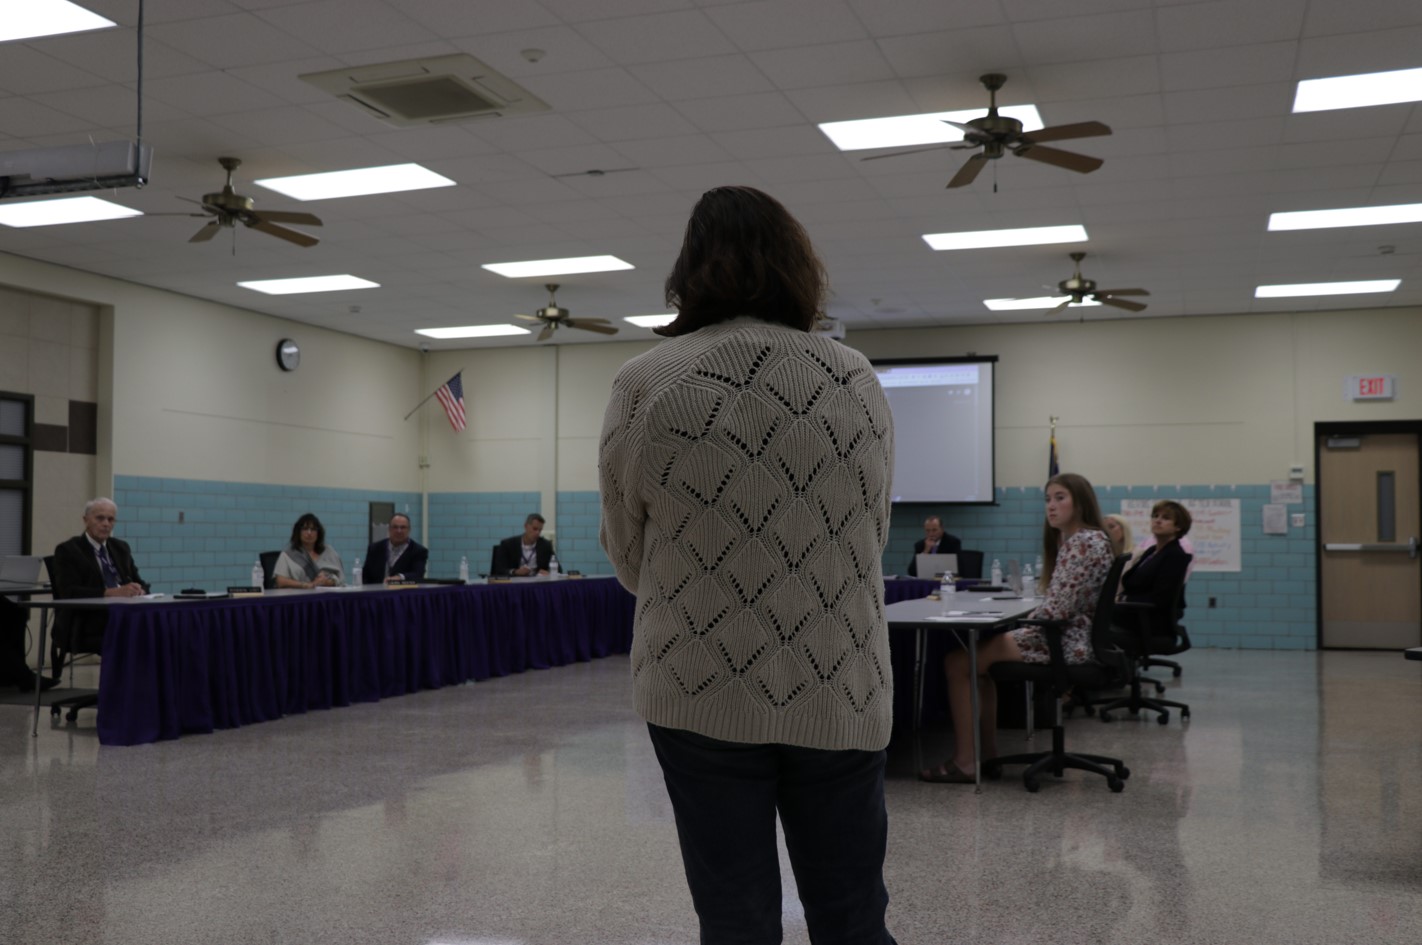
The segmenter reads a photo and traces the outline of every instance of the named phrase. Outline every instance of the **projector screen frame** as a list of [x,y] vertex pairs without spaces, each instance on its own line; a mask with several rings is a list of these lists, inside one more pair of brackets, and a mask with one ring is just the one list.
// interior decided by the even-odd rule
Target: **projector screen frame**
[[[996,463],[996,388],[998,355],[970,355],[902,358],[870,358],[871,366],[876,369],[920,365],[977,364],[992,364],[991,439],[989,457],[992,499],[984,500],[955,500],[913,499],[893,502],[894,507],[933,506],[970,507],[975,506],[990,507],[999,505],[997,498]],[[899,436],[901,432],[896,429],[895,436]]]

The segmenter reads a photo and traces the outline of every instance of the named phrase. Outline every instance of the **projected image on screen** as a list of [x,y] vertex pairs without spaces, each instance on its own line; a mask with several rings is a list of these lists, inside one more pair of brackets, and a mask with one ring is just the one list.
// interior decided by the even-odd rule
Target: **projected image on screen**
[[984,503],[994,501],[993,430],[993,362],[896,361],[875,363],[875,370],[893,413],[895,428],[895,464],[893,488],[894,502]]

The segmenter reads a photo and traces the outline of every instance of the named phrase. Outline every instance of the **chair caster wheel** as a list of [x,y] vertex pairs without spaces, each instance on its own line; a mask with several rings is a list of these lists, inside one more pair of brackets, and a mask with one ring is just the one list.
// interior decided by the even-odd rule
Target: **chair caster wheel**
[[1188,708],[1181,710],[1181,717],[1182,721],[1190,719],[1190,712]]
[[1157,720],[1158,724],[1163,725],[1167,724],[1169,720],[1169,712],[1163,712],[1157,716]]
[[1107,779],[1109,789],[1114,793],[1121,793],[1125,787],[1124,782],[1122,779],[1112,776]]
[[67,722],[76,722],[78,717],[78,709],[72,709],[65,714],[65,718]]
[[994,767],[987,764],[983,764],[981,771],[982,780],[995,781],[1000,780],[1002,772],[1001,767]]
[[1100,712],[1100,720],[1104,723],[1108,723],[1114,721],[1113,717],[1112,717],[1105,711]]
[[1138,717],[1140,712],[1139,708],[1129,708],[1129,714],[1133,717]]
[[1088,717],[1093,717],[1096,713],[1095,707],[1089,705],[1084,707],[1084,714]]
[[60,716],[61,712],[61,708],[57,706],[52,706],[50,714],[51,714],[52,718],[56,718]]
[[1172,670],[1173,677],[1177,678],[1181,677],[1183,671],[1181,667],[1177,667]]
[[1131,773],[1129,768],[1123,765],[1120,765],[1115,767],[1115,776],[1123,781],[1128,779]]
[[1029,793],[1038,793],[1040,786],[1040,782],[1034,778],[1032,779],[1024,779],[1024,786]]
[[1155,690],[1157,695],[1162,695],[1165,691],[1165,686],[1160,683],[1155,683]]

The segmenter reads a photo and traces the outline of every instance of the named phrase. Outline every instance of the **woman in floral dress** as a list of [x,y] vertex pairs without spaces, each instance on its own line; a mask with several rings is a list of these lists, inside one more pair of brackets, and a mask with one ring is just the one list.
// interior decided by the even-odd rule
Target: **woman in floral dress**
[[[1091,659],[1090,633],[1096,602],[1113,560],[1111,540],[1106,535],[1093,486],[1082,476],[1066,473],[1050,478],[1045,489],[1046,508],[1043,581],[1048,584],[1044,602],[1032,612],[1031,617],[1064,621],[1063,648],[1067,663],[1080,663]],[[1049,663],[1048,645],[1040,628],[1022,627],[984,641],[978,646],[978,661],[982,758],[996,757],[997,690],[988,669],[996,662],[1011,661]],[[972,712],[968,653],[957,649],[945,658],[950,708],[955,734],[955,755],[936,768],[920,771],[921,780],[952,783],[975,782],[971,732]]]

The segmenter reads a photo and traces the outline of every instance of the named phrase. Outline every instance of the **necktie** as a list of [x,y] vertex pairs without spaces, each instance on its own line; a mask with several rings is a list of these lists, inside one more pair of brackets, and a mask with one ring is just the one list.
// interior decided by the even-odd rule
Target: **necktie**
[[120,581],[118,573],[107,553],[106,545],[100,545],[97,554],[100,562],[106,588],[114,588],[120,586]]

